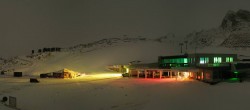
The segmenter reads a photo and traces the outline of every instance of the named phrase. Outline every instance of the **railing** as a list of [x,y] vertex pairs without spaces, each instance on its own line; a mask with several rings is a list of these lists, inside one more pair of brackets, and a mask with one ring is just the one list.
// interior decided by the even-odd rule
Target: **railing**
[[214,63],[202,64],[198,64],[200,63],[194,64],[183,63],[177,64],[179,63],[174,63],[172,64],[162,64],[158,65],[162,68],[166,68],[179,67],[226,67],[230,66],[230,63]]
[[211,63],[213,64],[209,63],[211,64],[196,64],[197,67],[221,67],[230,66],[230,63]]

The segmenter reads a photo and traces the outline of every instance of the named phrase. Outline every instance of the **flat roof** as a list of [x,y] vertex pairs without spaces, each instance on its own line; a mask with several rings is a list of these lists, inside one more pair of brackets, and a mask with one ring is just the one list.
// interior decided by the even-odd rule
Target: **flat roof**
[[187,55],[175,55],[171,56],[158,56],[161,58],[187,58],[189,56]]
[[237,54],[230,54],[216,53],[192,53],[190,54],[178,55],[164,56],[158,56],[161,58],[187,58],[189,56],[193,56],[198,55],[196,56],[206,55],[213,56],[220,55],[224,55],[237,56]]
[[192,53],[187,55],[238,55],[236,54],[232,54],[218,53]]

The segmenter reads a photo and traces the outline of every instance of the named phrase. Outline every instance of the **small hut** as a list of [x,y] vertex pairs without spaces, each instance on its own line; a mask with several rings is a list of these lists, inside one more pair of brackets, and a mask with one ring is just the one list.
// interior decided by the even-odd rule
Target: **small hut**
[[56,72],[53,72],[53,77],[56,78],[76,78],[78,74],[79,73],[65,68]]

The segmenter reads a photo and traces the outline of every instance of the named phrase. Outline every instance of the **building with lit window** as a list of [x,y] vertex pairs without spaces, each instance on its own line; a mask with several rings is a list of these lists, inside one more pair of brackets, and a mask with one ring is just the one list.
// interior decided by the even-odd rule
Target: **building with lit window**
[[213,83],[211,84],[216,83],[222,81],[241,81],[242,77],[246,77],[250,78],[250,60],[248,61],[240,60],[237,58],[237,54],[215,54],[201,53],[198,53],[194,54],[189,54],[170,56],[159,56],[158,58],[158,62],[156,63],[144,64],[135,64],[127,65],[126,68],[128,70],[126,73],[128,77],[147,78],[176,78],[176,80],[181,79],[181,80],[186,79],[196,79],[204,82]]
[[197,54],[189,54],[173,56],[159,56],[158,61],[159,68],[163,69],[165,68],[175,72],[175,74],[182,75],[185,73],[188,73],[189,77],[195,79],[196,79],[207,82],[215,82],[220,81],[226,79],[234,78],[234,79],[239,77],[237,75],[238,73],[235,68],[235,61],[238,61],[237,56],[237,54],[207,54],[199,53]]
[[158,61],[159,67],[161,68],[165,68],[182,67],[216,67],[229,66],[232,62],[237,61],[237,55],[235,54],[186,54],[186,55],[168,56],[159,56]]

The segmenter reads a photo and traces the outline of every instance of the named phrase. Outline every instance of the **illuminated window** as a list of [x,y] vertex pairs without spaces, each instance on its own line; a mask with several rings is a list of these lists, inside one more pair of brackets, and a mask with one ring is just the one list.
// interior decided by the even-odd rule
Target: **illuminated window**
[[205,57],[205,63],[209,63],[209,58],[207,57]]
[[188,59],[186,58],[184,58],[184,63],[188,63]]
[[230,62],[233,62],[233,57],[230,57]]
[[189,58],[188,63],[195,63],[195,58]]
[[233,62],[233,57],[226,57],[226,62]]
[[204,57],[200,57],[200,64],[204,64],[205,62],[205,61]]
[[190,63],[192,63],[192,58],[190,58]]
[[209,58],[207,57],[200,57],[200,64],[204,64],[209,63]]
[[221,63],[222,62],[222,58],[220,57],[214,57],[214,63]]

